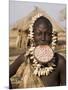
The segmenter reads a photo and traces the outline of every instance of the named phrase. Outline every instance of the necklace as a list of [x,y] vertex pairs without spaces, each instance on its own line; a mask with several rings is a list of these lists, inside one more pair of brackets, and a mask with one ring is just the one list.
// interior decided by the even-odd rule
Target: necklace
[[36,59],[35,58],[32,65],[34,68],[34,74],[40,77],[40,76],[44,75],[47,76],[55,69],[56,65],[52,62],[48,63],[47,66],[45,66],[42,64],[38,63]]
[[[37,46],[37,47],[32,47],[28,50],[28,52],[26,53],[26,56],[29,56],[30,61],[32,61],[32,66],[33,66],[34,70],[33,74],[35,74],[35,75],[39,76],[39,77],[43,75],[48,76],[55,69],[56,65],[53,62],[51,62],[53,58],[54,61],[55,57],[54,57],[53,53],[50,47],[49,46],[44,46],[44,47],[42,47],[42,51],[41,52],[39,52],[39,49],[41,49],[41,47]],[[40,56],[42,54],[42,57],[45,57],[43,58],[44,60],[41,60],[42,59]],[[48,52],[50,53],[50,58],[49,55],[47,55]],[[43,64],[42,63],[46,63],[46,66]],[[41,58],[40,60],[39,58]],[[44,61],[44,62],[42,62],[42,61]],[[42,63],[40,63],[41,61]],[[46,47],[46,48],[45,48]],[[51,53],[50,52],[51,52]],[[38,54],[37,53],[38,53]],[[38,57],[38,58],[37,58]],[[39,59],[39,60],[38,60]]]

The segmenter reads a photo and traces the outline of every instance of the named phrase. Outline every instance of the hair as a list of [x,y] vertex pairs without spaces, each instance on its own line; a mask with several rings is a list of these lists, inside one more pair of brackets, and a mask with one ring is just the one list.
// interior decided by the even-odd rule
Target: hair
[[52,24],[51,23],[46,17],[42,16],[38,18],[37,18],[35,22],[34,23],[33,27],[33,31],[37,29],[36,28],[41,24],[44,24],[47,29],[52,31]]

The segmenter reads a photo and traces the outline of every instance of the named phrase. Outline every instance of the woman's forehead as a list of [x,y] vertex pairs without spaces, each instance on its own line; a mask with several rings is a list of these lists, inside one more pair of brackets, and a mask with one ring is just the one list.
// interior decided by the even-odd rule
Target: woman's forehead
[[37,26],[40,28],[47,28],[46,24],[42,23]]
[[44,31],[48,32],[52,32],[52,31],[48,29],[47,25],[42,23],[43,24],[39,24],[38,27],[37,25],[34,31],[37,32],[42,31],[46,32]]

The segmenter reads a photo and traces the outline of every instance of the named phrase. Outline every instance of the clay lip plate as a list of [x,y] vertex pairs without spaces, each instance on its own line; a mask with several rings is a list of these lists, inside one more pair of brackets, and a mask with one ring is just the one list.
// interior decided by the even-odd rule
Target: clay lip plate
[[52,49],[47,45],[40,45],[36,47],[33,52],[34,54],[35,59],[39,62],[42,63],[46,63],[51,61],[54,55],[54,53]]

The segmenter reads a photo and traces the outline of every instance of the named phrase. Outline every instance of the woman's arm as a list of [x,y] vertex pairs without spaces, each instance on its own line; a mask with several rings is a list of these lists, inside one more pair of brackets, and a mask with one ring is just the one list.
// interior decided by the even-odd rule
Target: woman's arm
[[65,84],[66,86],[66,61],[64,57],[60,55],[59,58],[59,70],[60,74],[59,72],[60,76],[60,85],[64,86]]
[[25,53],[21,54],[9,67],[9,78],[10,78],[16,73],[18,69],[21,64],[22,63],[23,63],[25,59],[24,55]]

